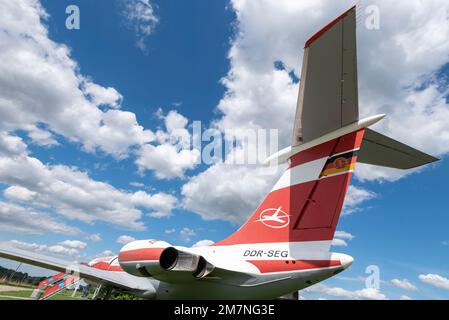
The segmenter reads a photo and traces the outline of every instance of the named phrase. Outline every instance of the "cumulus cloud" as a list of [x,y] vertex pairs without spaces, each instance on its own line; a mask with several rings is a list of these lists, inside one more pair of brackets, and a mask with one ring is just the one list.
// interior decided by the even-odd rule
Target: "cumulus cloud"
[[87,247],[87,243],[77,240],[65,240],[65,241],[58,243],[61,245],[69,248],[80,249],[84,249]]
[[335,237],[338,238],[352,240],[355,236],[350,233],[344,231],[340,231],[338,229],[335,233]]
[[177,231],[176,230],[175,228],[174,228],[170,229],[167,229],[163,232],[166,234],[172,234]]
[[391,282],[393,285],[399,288],[409,291],[418,291],[418,288],[409,281],[410,280],[404,279],[392,279]]
[[113,251],[109,250],[105,250],[101,252],[96,255],[96,258],[104,258],[109,257],[116,256],[116,255]]
[[155,176],[160,179],[171,179],[177,177],[183,177],[186,170],[194,168],[199,161],[200,155],[199,151],[196,149],[189,150],[187,149],[177,150],[176,146],[169,144],[156,145],[146,144],[139,150],[139,158],[135,161],[141,170],[146,169],[154,170]]
[[280,172],[273,174],[271,168],[248,166],[217,164],[211,166],[205,171],[196,176],[192,177],[182,188],[183,202],[184,207],[189,210],[198,213],[203,218],[207,220],[218,219],[230,221],[237,224],[241,224],[248,219],[257,206],[262,201],[264,196],[269,192],[280,175]]
[[358,290],[352,291],[337,287],[329,287],[320,283],[317,284],[303,290],[304,292],[318,293],[325,294],[329,296],[343,299],[362,300],[387,300],[386,296],[378,290],[373,288],[366,288]]
[[158,218],[166,217],[170,216],[172,210],[176,207],[178,202],[177,198],[169,194],[163,193],[158,193],[151,195],[143,191],[138,191],[131,195],[131,200],[134,205],[143,207],[148,208],[152,210],[149,214],[151,217]]
[[18,204],[13,206],[17,210],[19,204],[41,209],[51,209],[68,218],[79,220],[89,223],[100,220],[134,230],[144,230],[144,224],[140,219],[145,212],[157,217],[169,215],[177,201],[175,197],[162,193],[152,195],[142,191],[137,191],[133,193],[127,192],[117,189],[110,184],[94,180],[85,172],[75,168],[62,165],[47,166],[39,160],[25,153],[21,155],[0,157],[0,182],[9,186],[4,191],[4,197]]
[[129,183],[129,184],[134,187],[138,187],[140,188],[145,186],[144,184],[139,182],[133,182],[135,181]]
[[192,239],[190,238],[196,235],[196,233],[193,229],[186,227],[185,227],[180,231],[180,235],[183,240],[187,242],[188,242]]
[[355,237],[353,235],[347,232],[343,231],[336,231],[334,235],[334,239],[332,241],[332,246],[348,247],[348,244],[346,240],[351,240]]
[[192,247],[198,247],[209,246],[213,244],[215,242],[210,240],[204,239],[206,240],[201,240],[192,245]]
[[126,235],[123,235],[119,236],[116,240],[117,243],[122,244],[124,245],[128,243],[137,240],[134,237]]
[[87,237],[88,240],[95,242],[100,242],[102,240],[100,234],[96,233],[98,234],[92,234]]
[[361,210],[360,205],[364,202],[376,198],[377,195],[373,192],[363,188],[350,185],[347,192],[342,211],[342,215],[348,215],[356,212]]
[[54,233],[72,235],[80,234],[81,231],[77,228],[66,224],[55,219],[48,214],[14,204],[0,201],[0,231],[9,232],[31,234],[37,234]]
[[186,171],[195,168],[200,161],[200,151],[192,147],[192,139],[191,135],[187,129],[188,119],[173,109],[165,116],[160,108],[157,113],[160,119],[164,121],[165,131],[159,129],[156,133],[157,140],[160,145],[146,144],[138,151],[138,157],[136,161],[140,171],[150,170],[154,170],[155,176],[160,179],[172,179],[178,177],[183,178]]
[[[70,49],[49,39],[47,27],[42,22],[49,16],[38,1],[30,0],[0,1],[0,28],[4,31],[0,35],[0,90],[2,94],[0,98],[0,130],[6,131],[25,130],[33,141],[42,145],[53,145],[57,143],[53,137],[52,132],[56,133],[71,141],[80,143],[86,151],[93,152],[98,149],[119,158],[127,156],[132,147],[152,141],[154,137],[153,133],[139,125],[133,113],[116,109],[123,97],[113,88],[105,88],[93,82],[79,73],[78,65],[70,56]],[[98,108],[102,105],[103,109]]]
[[20,137],[9,134],[5,132],[0,131],[0,156],[8,156],[12,157],[20,155],[23,155],[27,153],[27,146]]
[[349,246],[348,245],[346,241],[342,239],[334,238],[332,241],[331,245],[334,246],[345,247]]
[[126,21],[126,25],[130,28],[134,30],[136,34],[136,46],[145,52],[147,47],[145,42],[147,38],[154,30],[156,26],[160,19],[155,15],[153,6],[150,0],[122,0],[124,5],[124,9],[122,13]]
[[53,254],[71,257],[78,257],[80,249],[86,248],[81,246],[74,247],[71,241],[66,242],[66,244],[62,243],[54,245],[39,244],[35,243],[31,243],[15,240],[9,240],[6,244],[20,249],[29,251],[46,253],[47,254]]
[[426,275],[422,274],[418,277],[421,282],[443,289],[448,290],[449,290],[449,279],[437,274],[428,274]]

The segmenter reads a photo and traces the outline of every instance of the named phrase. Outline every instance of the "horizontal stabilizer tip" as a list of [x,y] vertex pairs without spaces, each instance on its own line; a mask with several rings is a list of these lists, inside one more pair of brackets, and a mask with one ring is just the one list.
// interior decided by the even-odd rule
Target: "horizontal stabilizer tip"
[[439,159],[386,136],[367,128],[360,151],[359,150],[358,162],[373,165],[399,169],[410,169],[422,166],[439,160]]

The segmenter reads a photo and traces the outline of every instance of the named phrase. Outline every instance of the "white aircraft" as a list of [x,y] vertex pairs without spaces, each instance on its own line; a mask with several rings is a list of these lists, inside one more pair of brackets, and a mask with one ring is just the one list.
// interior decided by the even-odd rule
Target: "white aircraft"
[[269,193],[243,226],[227,238],[210,246],[189,248],[181,246],[173,246],[164,241],[150,240],[133,241],[122,248],[118,256],[95,260],[88,264],[75,265],[35,253],[8,247],[0,247],[0,256],[6,258],[62,272],[75,269],[83,279],[100,284],[105,291],[104,298],[111,289],[126,291],[150,299],[272,299],[307,287],[340,273],[351,265],[353,258],[345,254],[330,252],[331,244],[356,161],[370,164],[402,169],[407,169],[433,162],[437,159],[367,128],[385,117],[380,115],[359,119],[358,104],[356,43],[356,8],[352,7],[310,38],[305,45],[300,88],[295,119],[292,145],[267,158],[267,164],[288,162],[289,166]]

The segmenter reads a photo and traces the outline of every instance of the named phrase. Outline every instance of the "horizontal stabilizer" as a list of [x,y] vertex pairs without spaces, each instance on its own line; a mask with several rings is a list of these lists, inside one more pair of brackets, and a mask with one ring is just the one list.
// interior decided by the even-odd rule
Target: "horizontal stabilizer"
[[418,167],[433,162],[438,161],[439,159],[422,152],[370,129],[366,129],[365,135],[358,157],[358,162],[368,164],[399,169],[409,169]]

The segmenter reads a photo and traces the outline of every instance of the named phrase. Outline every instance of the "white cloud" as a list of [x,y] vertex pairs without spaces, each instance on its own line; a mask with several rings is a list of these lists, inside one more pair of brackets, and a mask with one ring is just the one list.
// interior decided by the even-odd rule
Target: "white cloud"
[[79,252],[79,250],[72,248],[68,248],[64,246],[60,245],[54,245],[50,246],[45,250],[51,253],[68,256],[74,257],[72,256],[77,256]]
[[25,188],[18,186],[11,186],[4,190],[4,195],[7,199],[19,201],[24,202],[32,202],[33,200],[37,195],[37,193],[29,190]]
[[188,119],[174,110],[169,111],[166,116],[162,116],[164,115],[160,113],[163,111],[160,109],[157,111],[164,121],[166,128],[168,133],[172,133],[174,131],[178,129],[183,129],[187,126],[188,122]]
[[334,239],[332,241],[332,246],[348,247],[348,243],[343,239],[349,240],[351,240],[355,237],[353,235],[347,232],[343,231],[336,231],[334,235]]
[[353,235],[347,232],[343,231],[338,231],[338,229],[335,233],[335,237],[337,238],[344,239],[352,240],[354,237]]
[[182,237],[184,241],[188,242],[192,239],[190,238],[196,235],[196,232],[194,230],[187,227],[184,227],[180,232],[180,236]]
[[434,286],[442,289],[449,290],[449,279],[437,274],[430,274],[424,275],[422,274],[418,276],[419,280],[423,282]]
[[399,299],[400,300],[414,300],[412,298],[406,295],[401,295]]
[[[25,130],[36,144],[53,145],[57,143],[51,132],[56,133],[71,141],[81,143],[85,150],[93,153],[97,148],[119,158],[127,156],[133,146],[153,141],[154,135],[150,130],[146,130],[138,124],[134,113],[111,109],[119,106],[122,96],[113,88],[106,88],[94,83],[79,73],[78,65],[70,56],[70,49],[49,39],[47,27],[42,23],[48,16],[38,1],[32,0],[0,1],[0,28],[4,31],[0,35],[0,89],[2,93],[0,99],[0,130],[6,131]],[[103,109],[98,108],[103,104]]]
[[169,111],[165,116],[161,108],[157,112],[158,117],[164,121],[166,131],[158,130],[156,133],[156,138],[160,145],[146,144],[138,151],[138,157],[136,162],[141,172],[148,170],[155,170],[155,176],[159,179],[172,179],[178,177],[183,178],[186,171],[195,168],[200,162],[200,154],[199,150],[192,148],[192,137],[186,127],[188,123],[188,119],[174,110]]
[[158,193],[151,195],[143,191],[138,191],[131,195],[131,200],[133,204],[137,206],[141,206],[152,210],[150,216],[157,218],[167,217],[170,216],[171,212],[176,206],[178,201],[177,198],[169,194],[163,193]]
[[18,205],[0,201],[0,230],[4,232],[9,232],[31,234],[60,233],[59,234],[75,235],[80,233],[79,229],[68,225],[56,220],[49,215],[45,213],[40,212],[24,207]]
[[348,245],[346,241],[342,239],[334,238],[332,241],[331,245],[334,246],[347,247]]
[[15,157],[13,156],[23,155],[27,153],[27,146],[20,137],[11,135],[5,132],[0,131],[0,156],[8,156]]
[[100,242],[102,240],[100,234],[96,233],[98,234],[92,234],[87,237],[87,239],[89,239],[91,241],[96,242]]
[[360,206],[362,203],[377,197],[377,196],[374,192],[367,190],[363,188],[350,185],[347,192],[342,211],[342,215],[348,215],[361,210]]
[[155,146],[151,144],[145,144],[139,151],[138,157],[136,163],[142,172],[145,169],[154,170],[156,177],[160,179],[171,179],[177,177],[183,178],[186,170],[193,169],[199,163],[200,155],[199,151],[195,149],[190,150],[186,149],[178,150],[176,146],[169,144],[164,144]]
[[342,288],[336,287],[329,287],[320,283],[317,284],[303,290],[304,292],[320,293],[325,294],[329,296],[336,297],[344,299],[369,300],[385,300],[388,298],[378,290],[373,288],[365,288],[360,290],[350,291]]
[[207,220],[218,219],[230,221],[234,223],[240,224],[247,220],[273,186],[275,182],[280,176],[280,171],[273,175],[272,169],[261,167],[219,164],[211,166],[205,171],[196,176],[192,177],[182,188],[183,204],[186,209],[197,213],[203,218]]
[[128,243],[137,240],[134,237],[126,235],[123,235],[119,236],[116,240],[117,243],[122,244],[124,245]]
[[143,183],[137,182],[130,182],[130,185],[134,187],[139,187],[141,188],[145,186]]
[[192,247],[198,247],[209,246],[213,244],[214,242],[210,240],[204,239],[206,240],[201,240],[192,245]]
[[52,133],[47,130],[44,130],[35,126],[30,126],[28,130],[28,135],[32,140],[32,142],[38,145],[43,146],[54,146],[59,144],[54,138],[52,134]]
[[418,288],[414,285],[408,280],[406,279],[392,279],[391,282],[393,285],[399,288],[409,291],[418,291]]
[[31,251],[36,252],[36,251],[49,254],[53,254],[72,257],[79,257],[79,249],[83,249],[86,247],[76,247],[70,246],[74,244],[72,242],[68,242],[69,246],[62,243],[54,245],[47,245],[43,244],[31,243],[15,240],[10,240],[5,244],[24,250]]
[[77,240],[65,240],[65,241],[58,243],[61,245],[69,248],[80,249],[84,249],[87,247],[87,243]]
[[167,229],[163,232],[166,234],[172,234],[177,231],[175,230],[177,229],[171,228],[173,229]]
[[136,46],[142,50],[146,51],[146,46],[145,42],[148,36],[153,32],[155,27],[159,21],[159,18],[154,14],[154,10],[153,6],[149,0],[124,0],[124,9],[122,13],[126,20],[128,27],[134,29],[136,36]]
[[34,243],[29,243],[16,240],[11,240],[6,243],[17,248],[30,251],[40,251],[45,250],[48,246],[46,245]]
[[84,92],[89,95],[92,101],[96,105],[108,105],[115,108],[119,107],[123,98],[121,94],[117,92],[117,90],[111,87],[106,88],[92,82],[84,82]]
[[157,216],[168,216],[176,203],[176,198],[170,195],[162,193],[151,195],[143,191],[132,193],[119,190],[109,184],[91,179],[87,173],[74,168],[61,165],[47,166],[37,159],[25,155],[10,157],[0,157],[0,182],[10,186],[4,192],[5,198],[38,208],[50,208],[68,218],[80,220],[89,223],[100,220],[134,230],[144,230],[144,224],[140,220],[144,212]]
[[116,255],[113,251],[109,250],[106,250],[101,252],[96,255],[96,258],[103,258],[107,257],[116,256]]

